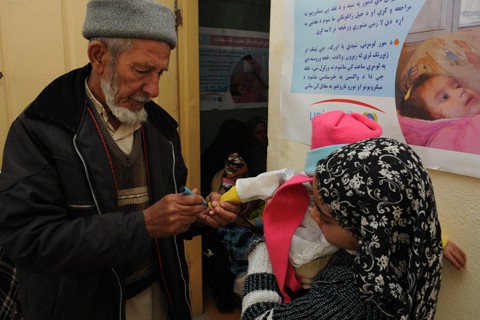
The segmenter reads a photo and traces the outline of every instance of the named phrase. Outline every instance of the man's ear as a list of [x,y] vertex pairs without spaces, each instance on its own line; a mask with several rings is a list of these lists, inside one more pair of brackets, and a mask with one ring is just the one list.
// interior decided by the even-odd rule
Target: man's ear
[[89,43],[87,51],[89,60],[92,66],[93,72],[100,74],[104,73],[108,62],[108,58],[107,47],[102,42],[98,41],[93,41]]

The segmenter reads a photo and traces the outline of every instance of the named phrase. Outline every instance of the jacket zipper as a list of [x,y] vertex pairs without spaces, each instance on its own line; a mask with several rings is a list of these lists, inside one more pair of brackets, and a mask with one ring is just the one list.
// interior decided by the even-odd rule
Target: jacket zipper
[[[77,135],[76,133],[73,139],[73,144],[77,154],[81,161],[85,171],[87,180],[95,205],[97,209],[97,213],[100,215],[102,214],[99,209],[98,201],[96,197],[92,186],[91,181],[86,164],[86,162],[78,148],[76,143]],[[117,281],[119,288],[120,293],[119,306],[119,314],[120,320],[122,319],[122,310],[123,292],[118,274],[116,272],[113,267],[109,269],[111,269]],[[191,315],[192,314],[192,310],[188,295],[188,285],[184,276],[182,268],[180,268],[181,275],[183,282],[184,299],[188,306]],[[172,174],[174,185],[176,192],[178,188],[175,176],[175,170],[176,158],[173,143],[169,140],[171,151],[173,163],[172,170]],[[178,265],[182,266],[179,249],[177,245],[177,237],[175,234],[174,240]]]
[[[78,148],[77,144],[76,143],[77,135],[76,133],[73,139],[73,145],[77,154],[81,160],[89,187],[91,193],[97,210],[98,215],[99,215],[103,214],[100,212],[98,202],[92,187],[90,176],[88,173],[88,168],[87,170],[86,162]],[[122,310],[123,292],[118,274],[116,272],[112,266],[110,269],[114,275],[118,285],[120,294],[119,303],[119,320],[122,320]]]
[[[190,314],[192,314],[192,310],[190,301],[188,295],[189,294],[188,289],[188,285],[184,276],[182,268],[180,268],[181,276],[183,281],[184,287],[183,285],[184,295],[185,301],[186,301],[190,311]],[[169,140],[170,145],[171,147],[173,168],[172,166],[172,173],[175,189],[177,191],[178,191],[177,184],[175,176],[175,168],[176,160],[173,143]],[[177,245],[177,235],[175,235],[174,238],[175,247],[177,255],[178,265],[182,266],[181,260],[180,257],[179,249]],[[184,240],[179,240],[182,241]]]

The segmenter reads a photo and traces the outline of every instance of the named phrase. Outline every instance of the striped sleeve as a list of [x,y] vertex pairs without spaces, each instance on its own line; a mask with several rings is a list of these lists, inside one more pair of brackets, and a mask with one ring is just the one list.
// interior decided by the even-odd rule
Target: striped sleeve
[[[273,273],[265,242],[260,242],[249,255],[248,260],[248,271],[244,286],[244,296],[242,302],[242,320],[253,319],[270,319],[268,310],[281,303],[282,301],[278,286]],[[261,312],[265,309],[265,313]]]
[[242,320],[266,319],[270,320],[291,319],[326,319],[330,320],[377,319],[384,318],[374,304],[365,303],[360,297],[354,282],[351,268],[352,258],[349,254],[342,250],[333,256],[328,266],[319,273],[309,291],[304,295],[288,303],[283,303],[277,283],[273,274],[265,243],[260,243],[249,256],[249,268],[244,287],[244,294],[242,310]]

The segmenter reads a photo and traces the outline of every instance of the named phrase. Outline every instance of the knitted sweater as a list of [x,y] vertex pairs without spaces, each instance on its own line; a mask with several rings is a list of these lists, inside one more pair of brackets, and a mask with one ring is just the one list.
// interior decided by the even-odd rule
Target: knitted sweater
[[[150,203],[147,174],[146,169],[142,146],[141,135],[138,129],[134,134],[132,150],[130,154],[125,154],[116,143],[108,131],[107,126],[95,108],[91,108],[96,119],[112,160],[112,166],[118,188],[117,193],[118,211],[127,214],[146,209]],[[145,289],[153,283],[157,276],[156,271],[157,267],[152,255],[149,254],[137,259],[133,264],[123,266],[118,268],[125,285],[125,296],[127,299],[136,295]]]
[[338,251],[332,258],[329,264],[316,277],[310,290],[304,295],[294,300],[290,303],[282,303],[281,295],[272,270],[265,243],[259,243],[249,256],[249,266],[248,275],[245,282],[242,312],[242,320],[255,319],[325,319],[334,320],[363,319],[388,319],[372,302],[363,301],[355,284],[351,267],[354,256],[343,250]]

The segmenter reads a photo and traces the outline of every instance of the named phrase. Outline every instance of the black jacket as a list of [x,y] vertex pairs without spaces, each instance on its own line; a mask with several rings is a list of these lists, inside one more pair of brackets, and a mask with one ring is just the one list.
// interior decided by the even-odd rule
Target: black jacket
[[[183,238],[179,236],[152,240],[148,237],[142,211],[125,214],[116,212],[117,202],[115,182],[105,145],[86,102],[85,81],[91,69],[89,65],[53,80],[14,122],[8,134],[0,177],[0,242],[17,266],[20,298],[27,319],[124,319],[123,281],[116,270],[117,266],[129,264],[150,250],[159,259],[159,282],[164,291],[170,306],[169,312],[172,319],[191,319],[188,272],[184,256]],[[150,195],[153,203],[169,193],[175,193],[186,181],[187,171],[181,154],[177,123],[161,107],[150,101],[145,107],[148,113],[148,122],[141,128],[147,163]]]

